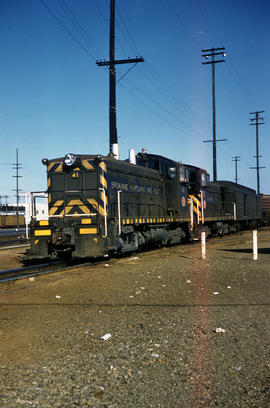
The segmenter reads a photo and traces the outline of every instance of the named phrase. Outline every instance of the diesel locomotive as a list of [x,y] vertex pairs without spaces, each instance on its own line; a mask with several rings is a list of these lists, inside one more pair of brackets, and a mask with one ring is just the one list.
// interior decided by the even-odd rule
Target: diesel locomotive
[[100,257],[112,254],[121,254],[130,253],[149,245],[165,245],[176,244],[196,237],[203,228],[210,234],[223,235],[240,229],[257,225],[261,218],[260,198],[252,189],[227,181],[210,182],[209,175],[205,170],[157,155],[148,153],[144,150],[136,155],[136,161],[118,160],[112,155],[106,156],[98,155],[68,154],[63,157],[51,160],[43,159],[43,164],[47,167],[49,220],[36,221],[33,217],[30,228],[30,247],[24,261],[36,259],[57,258],[68,260],[73,258]]

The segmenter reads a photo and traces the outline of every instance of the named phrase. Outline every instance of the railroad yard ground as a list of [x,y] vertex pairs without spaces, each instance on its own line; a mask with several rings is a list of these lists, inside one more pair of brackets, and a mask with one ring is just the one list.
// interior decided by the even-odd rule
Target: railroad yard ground
[[[97,264],[75,267],[66,271],[0,286],[0,407],[14,408],[21,407],[55,408],[66,407],[154,408],[158,407],[205,408],[213,407],[270,408],[270,234],[265,231],[258,233],[259,256],[257,261],[252,261],[252,230],[241,234],[207,241],[207,259],[202,261],[199,244],[158,249],[119,259],[107,259]],[[17,257],[23,249],[13,249],[0,251],[1,269],[18,267]]]

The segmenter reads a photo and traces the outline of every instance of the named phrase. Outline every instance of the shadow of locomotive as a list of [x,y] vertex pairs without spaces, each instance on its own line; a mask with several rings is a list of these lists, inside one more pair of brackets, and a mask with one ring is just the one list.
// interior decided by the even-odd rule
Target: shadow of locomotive
[[[245,248],[241,249],[219,249],[219,251],[227,252],[240,253],[253,253],[253,249],[251,248]],[[258,248],[258,253],[261,254],[270,254],[270,248]]]

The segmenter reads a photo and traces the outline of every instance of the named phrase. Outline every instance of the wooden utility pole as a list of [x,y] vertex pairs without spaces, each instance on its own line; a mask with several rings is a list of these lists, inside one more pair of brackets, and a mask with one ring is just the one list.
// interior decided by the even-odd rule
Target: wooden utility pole
[[260,169],[265,168],[264,166],[262,167],[259,166],[259,158],[263,156],[260,156],[259,153],[259,133],[258,129],[259,125],[261,125],[265,123],[263,122],[259,122],[260,120],[263,121],[264,119],[263,117],[259,117],[260,114],[265,112],[263,111],[255,111],[257,112],[252,112],[249,114],[254,115],[255,115],[255,118],[251,118],[250,121],[255,121],[255,123],[250,123],[250,125],[255,125],[256,127],[256,155],[254,156],[256,159],[256,167],[249,167],[252,169],[256,169],[257,171],[257,194],[260,194]]
[[110,143],[110,153],[112,153],[112,145],[118,143],[117,131],[116,118],[116,74],[115,65],[120,64],[133,63],[144,62],[144,59],[142,57],[138,58],[130,59],[115,60],[115,0],[111,0],[110,3],[110,55],[109,61],[98,61],[95,63],[99,66],[109,66],[109,121]]
[[16,173],[14,177],[16,178],[16,189],[12,191],[16,191],[16,218],[17,232],[19,229],[19,192],[21,191],[19,188],[19,178],[23,177],[19,175],[19,170],[22,168],[20,163],[18,161],[18,147],[16,150],[16,163],[13,164],[14,167],[12,168],[16,170]]
[[205,143],[209,142],[213,143],[213,181],[216,182],[217,180],[217,168],[216,147],[216,143],[220,141],[225,141],[228,139],[216,139],[216,112],[215,89],[215,64],[218,63],[226,61],[224,60],[215,60],[215,56],[220,55],[224,57],[226,56],[224,47],[220,48],[214,48],[200,51],[205,54],[201,55],[206,59],[212,58],[211,61],[206,62],[202,62],[202,64],[211,64],[212,66],[212,92],[213,114],[213,139],[211,140],[202,141]]
[[240,156],[234,156],[232,161],[236,162],[235,163],[235,183],[238,184],[238,177],[237,166],[237,162],[240,161]]

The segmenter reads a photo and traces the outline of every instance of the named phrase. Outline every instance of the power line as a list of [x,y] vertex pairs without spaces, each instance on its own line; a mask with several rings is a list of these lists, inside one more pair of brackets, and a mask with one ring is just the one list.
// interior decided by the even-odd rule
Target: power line
[[[122,22],[124,29],[122,29],[121,25],[118,19],[116,19],[117,25],[118,25],[120,30],[125,37],[127,42],[130,46],[135,55],[141,55],[140,51],[139,51],[133,38],[128,28],[122,15],[120,10],[119,10],[118,6],[116,6],[117,12]],[[125,33],[126,30],[127,36]]]
[[46,3],[42,0],[40,0],[41,3],[48,11],[54,18],[58,23],[66,32],[79,46],[87,55],[93,59],[96,59],[92,53],[79,41],[65,25],[57,16]]
[[135,62],[133,66],[128,69],[117,81],[116,84],[118,84],[130,71],[134,69],[137,64],[137,62]]
[[154,85],[156,83],[163,93],[172,98],[173,101],[176,102],[183,112],[188,116],[189,116],[191,121],[196,122],[198,126],[208,126],[208,125],[207,121],[202,118],[192,107],[185,102],[183,98],[181,98],[179,94],[154,70],[149,63],[145,62],[147,63],[145,65],[147,69],[151,79]]
[[165,122],[178,131],[188,137],[189,135],[181,129],[173,124],[171,122],[161,115],[155,110],[148,105],[145,101],[140,98],[129,89],[121,83],[120,86],[124,89],[130,94],[138,101],[148,109],[156,116],[160,119]]
[[[107,26],[108,20],[105,16],[102,10],[99,5],[97,0],[94,0],[96,7],[105,23]],[[107,3],[108,5],[108,2]]]
[[[119,87],[121,87],[130,94],[138,101],[149,110],[156,116],[164,122],[165,122],[170,125],[169,126],[173,128],[179,132],[186,137],[189,138],[192,136],[197,139],[201,141],[201,139],[198,135],[197,133],[196,133],[192,135],[190,131],[191,130],[185,130],[174,124],[168,119],[163,115],[161,114],[147,103],[140,97],[139,97],[126,86],[124,86],[122,82]],[[172,113],[166,109],[160,104],[159,103],[144,92],[143,89],[139,88],[133,84],[129,81],[128,80],[128,85],[132,85],[135,90],[140,95],[144,95],[149,101],[155,105],[164,113],[182,124],[182,125],[187,126],[187,125],[176,116]]]
[[[69,17],[76,28],[80,33],[80,34],[89,45],[93,46],[97,49],[97,48],[92,42],[88,36],[82,25],[71,10],[67,5],[64,0],[58,0],[58,2],[65,13]],[[83,47],[84,51],[88,52],[84,46],[81,43],[71,32],[65,25],[56,15],[46,4],[43,0],[40,0],[42,3],[48,10],[57,21],[59,23],[78,45]],[[156,80],[159,85],[162,83],[164,84],[162,86],[165,92],[173,94],[173,90],[156,72],[155,76],[157,77]],[[186,114],[192,116],[191,108],[186,108],[182,106],[184,102],[180,102],[181,98],[178,102],[186,112]],[[133,39],[126,25],[122,16],[120,16],[130,37],[133,42]],[[117,83],[126,76],[129,71],[135,67],[133,67],[126,72],[126,73],[121,76]],[[193,116],[191,119],[193,122],[196,115],[199,119],[199,117],[193,110]],[[100,13],[101,13],[103,17],[106,23],[106,19],[104,15],[101,11],[97,4],[96,4]],[[169,115],[174,116],[174,115],[165,109]],[[174,98],[179,98],[175,92]],[[104,64],[100,64],[100,66],[104,66]],[[201,127],[201,124],[196,125]],[[91,53],[90,55],[92,58],[93,56]],[[121,29],[122,33],[124,31]]]
[[[241,79],[241,77],[235,68],[231,59],[226,66],[227,69],[231,75],[237,87],[238,91],[241,91],[243,97],[245,98],[243,99],[246,103],[248,97],[249,101],[254,101],[254,100],[248,91]],[[217,36],[212,27],[208,24],[204,14],[199,4],[198,4],[201,14],[198,13],[197,9],[193,6],[191,2],[186,2],[191,8],[193,12],[198,20],[201,26],[205,31],[211,41],[216,41],[220,42]],[[200,44],[196,37],[192,33],[191,31],[185,23],[185,21],[180,15],[170,0],[166,0],[166,5],[170,4],[169,5],[171,9],[180,23],[180,27],[183,28],[187,38],[189,38],[198,45]],[[248,109],[248,105],[242,105],[239,101],[239,105],[243,110],[246,113]],[[228,89],[225,90],[228,91]]]
[[94,48],[98,55],[99,51],[95,44],[91,39],[88,34],[79,21],[70,8],[64,0],[57,0],[60,6],[65,13],[71,20],[74,26],[78,31],[81,35],[82,37],[89,46]]
[[[220,42],[220,40],[213,28],[207,21],[207,19],[203,11],[199,2],[196,3],[196,7],[195,8],[191,1],[187,2],[191,7],[198,20],[202,26],[205,30],[211,40],[215,42]],[[226,67],[244,97],[245,101],[247,96],[251,102],[256,104],[254,99],[250,94],[242,79],[241,75],[238,72],[232,60],[231,59],[227,65],[226,63]],[[199,9],[200,13],[199,15],[198,11]],[[229,67],[232,66],[232,69]]]
[[[150,64],[146,62],[141,70],[139,67],[139,70],[144,74],[142,75],[147,75],[146,70],[149,74],[154,84],[155,80],[159,87],[163,92],[171,97],[181,108],[187,116],[189,116],[191,121],[195,123],[198,127],[208,125],[207,122],[202,119],[198,114],[198,113],[193,110],[175,91],[150,65]],[[124,27],[128,34],[133,44],[135,51],[140,54],[137,47],[135,42],[127,26],[119,9],[117,8],[120,17],[124,25]],[[171,115],[169,116],[175,116],[169,112],[165,108],[164,110]],[[120,29],[123,34],[124,33],[120,25]],[[120,79],[126,75],[124,74]],[[195,122],[197,121],[197,125]]]
[[[136,85],[134,85],[129,79],[128,84],[128,85],[133,87],[139,94],[144,96],[146,98],[161,111],[172,118],[173,119],[177,122],[190,129],[191,129],[191,132],[194,132],[190,126],[185,122],[165,107],[155,99],[148,95],[144,90],[144,89]],[[188,135],[188,131],[182,130],[178,127],[176,128],[179,130],[187,136]],[[200,140],[201,140],[196,131],[196,137]],[[144,104],[148,107],[150,105]],[[153,111],[155,110],[151,108],[152,112]],[[167,119],[166,122],[170,123]],[[158,117],[161,117],[160,113]],[[190,130],[189,133],[190,135]]]
[[192,35],[190,30],[186,24],[185,23],[184,19],[182,19],[182,18],[178,12],[172,4],[171,0],[165,0],[166,6],[167,7],[169,3],[169,5],[171,9],[180,23],[180,27],[183,28],[187,38],[189,38],[190,37],[193,41],[197,43],[200,48],[201,45],[197,39]]

